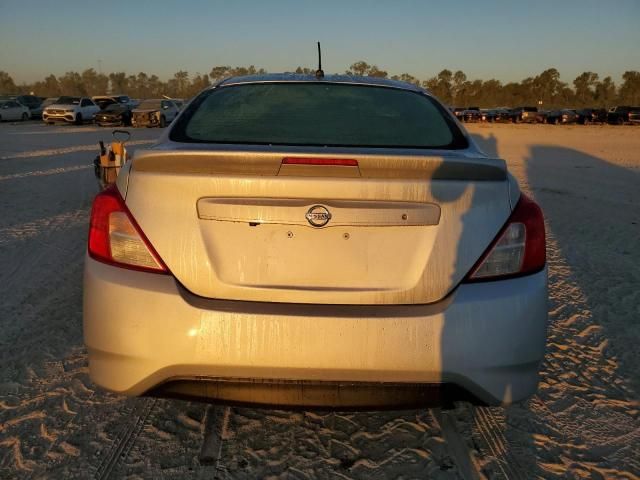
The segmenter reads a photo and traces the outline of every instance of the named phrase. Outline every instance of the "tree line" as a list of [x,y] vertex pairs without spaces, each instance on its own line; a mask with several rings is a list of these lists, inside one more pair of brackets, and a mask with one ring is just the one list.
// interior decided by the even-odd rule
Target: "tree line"
[[[363,61],[357,61],[350,66],[346,74],[388,78],[412,83],[426,88],[448,105],[490,107],[531,105],[535,106],[542,102],[543,108],[576,107],[609,107],[615,105],[640,105],[640,72],[631,70],[624,72],[621,85],[616,85],[610,76],[602,78],[595,72],[585,72],[576,77],[570,84],[561,80],[559,70],[550,68],[533,77],[528,77],[519,82],[504,83],[497,79],[484,80],[478,79],[470,80],[464,72],[445,69],[433,77],[422,80],[408,73],[390,76],[387,71]],[[252,66],[246,67],[214,66],[209,73],[191,75],[186,71],[180,70],[165,82],[156,75],[141,72],[136,75],[129,75],[124,72],[98,73],[92,68],[79,72],[71,71],[57,77],[51,74],[36,83],[16,85],[9,73],[0,70],[0,93],[31,93],[44,97],[52,97],[63,95],[93,96],[108,93],[125,94],[135,98],[152,98],[164,95],[176,98],[190,98],[205,88],[227,77],[234,76],[266,73],[265,69]],[[298,67],[294,72],[312,74],[315,70],[307,67]]]

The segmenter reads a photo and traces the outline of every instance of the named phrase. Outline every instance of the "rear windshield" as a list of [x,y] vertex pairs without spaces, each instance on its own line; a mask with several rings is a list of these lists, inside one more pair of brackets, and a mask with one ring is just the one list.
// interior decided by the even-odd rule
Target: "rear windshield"
[[173,141],[239,144],[253,144],[409,148],[463,148],[468,146],[464,136],[443,108],[429,97],[420,93],[394,88],[324,83],[287,83],[247,84],[223,87],[206,91],[190,104],[171,132],[170,137]]

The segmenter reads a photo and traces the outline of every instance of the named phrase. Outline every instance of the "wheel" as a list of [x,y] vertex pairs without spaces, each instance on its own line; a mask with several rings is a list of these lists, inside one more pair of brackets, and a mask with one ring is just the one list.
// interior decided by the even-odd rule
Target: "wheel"
[[23,113],[21,119],[23,121],[27,121],[29,118],[29,114],[25,113]]
[[159,125],[160,128],[165,128],[166,126],[166,119],[164,115],[161,115]]
[[76,114],[75,123],[77,125],[82,125],[83,123],[83,118],[81,113]]
[[619,125],[624,125],[625,121],[624,123],[624,118],[621,116],[616,119],[616,124]]

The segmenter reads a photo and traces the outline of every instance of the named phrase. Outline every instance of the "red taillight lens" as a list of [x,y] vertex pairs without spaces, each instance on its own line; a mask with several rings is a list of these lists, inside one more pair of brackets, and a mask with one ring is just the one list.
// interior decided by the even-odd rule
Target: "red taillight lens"
[[546,242],[544,220],[542,212],[539,206],[522,193],[519,201],[506,224],[466,278],[466,282],[493,280],[510,277],[526,275],[537,272],[543,269],[546,263]]
[[317,158],[295,157],[285,157],[282,161],[282,165],[310,165],[333,166],[358,166],[358,161],[353,159],[329,158]]
[[94,259],[107,264],[137,270],[158,273],[169,273],[168,269],[155,251],[129,211],[115,186],[111,186],[100,193],[95,197],[91,214],[88,247],[88,253]]

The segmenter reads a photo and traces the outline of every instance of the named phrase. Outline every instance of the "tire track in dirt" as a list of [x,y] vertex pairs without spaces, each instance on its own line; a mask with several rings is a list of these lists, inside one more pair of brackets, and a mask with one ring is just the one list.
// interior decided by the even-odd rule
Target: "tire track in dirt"
[[496,419],[491,408],[477,407],[474,410],[474,426],[477,430],[496,461],[496,466],[505,479],[527,479],[527,474],[523,470],[516,458],[508,449],[508,443],[503,433],[502,423]]
[[149,417],[157,402],[156,399],[143,398],[134,400],[135,404],[132,411],[126,415],[126,419],[122,424],[122,429],[115,439],[110,450],[97,467],[94,476],[95,480],[107,480],[117,468],[120,462],[125,461],[136,440],[142,431]]
[[454,461],[463,480],[482,480],[485,478],[481,472],[478,463],[475,459],[473,454],[468,447],[463,437],[459,431],[454,417],[438,408],[432,409],[433,415],[440,427],[449,452]]
[[202,445],[199,456],[199,461],[201,466],[196,476],[199,479],[211,478],[217,475],[223,475],[228,473],[226,467],[221,462],[221,456],[223,443],[228,434],[229,421],[232,414],[232,408],[212,405],[207,410],[204,422],[204,428]]

